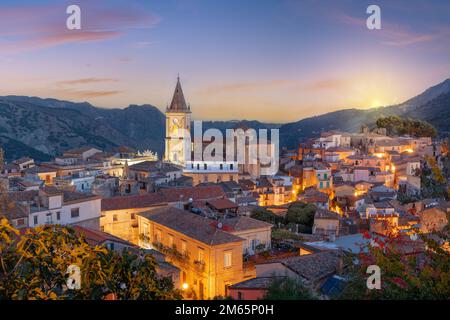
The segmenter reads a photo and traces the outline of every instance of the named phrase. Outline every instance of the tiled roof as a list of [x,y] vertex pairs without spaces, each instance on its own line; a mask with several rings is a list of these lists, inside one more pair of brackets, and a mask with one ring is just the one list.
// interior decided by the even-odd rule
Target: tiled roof
[[24,205],[16,204],[10,208],[8,208],[6,214],[5,214],[2,212],[0,212],[0,217],[6,217],[9,219],[14,219],[27,218],[29,215],[29,207]]
[[255,290],[260,289],[268,289],[274,280],[278,278],[285,278],[283,277],[279,277],[273,276],[275,277],[258,277],[247,280],[231,285],[229,288],[234,289],[251,289]]
[[328,210],[317,208],[315,214],[314,219],[324,219],[337,220],[339,219],[339,215],[336,213]]
[[105,232],[84,227],[76,225],[76,226],[71,227],[76,231],[76,233],[84,235],[86,242],[92,246],[101,245],[108,241],[120,243],[133,247],[134,245],[133,244],[122,239]]
[[159,193],[148,193],[148,194],[132,196],[121,196],[109,198],[102,199],[101,208],[102,211],[115,210],[127,209],[132,208],[145,208],[160,205],[165,203],[164,197]]
[[161,189],[160,192],[165,200],[166,202],[170,202],[187,201],[191,198],[194,200],[206,200],[213,199],[222,198],[226,196],[222,188],[216,184],[212,186],[199,186],[195,187],[175,188]]
[[263,228],[272,227],[272,225],[266,222],[251,218],[243,216],[239,216],[239,217],[228,218],[220,222],[224,225],[224,231],[235,232],[257,229]]
[[335,273],[337,269],[341,259],[343,255],[340,251],[336,250],[330,251],[324,251],[312,254],[297,256],[284,259],[280,261],[281,263],[304,278],[308,281],[313,282],[319,280]]
[[208,245],[217,245],[244,241],[244,239],[226,232],[213,226],[209,219],[200,216],[174,207],[167,206],[167,207],[153,209],[150,211],[137,214],[144,217],[145,217],[151,221],[181,233],[188,237],[192,238]]
[[63,200],[64,204],[65,204],[88,201],[94,200],[101,199],[101,197],[90,193],[75,192],[71,191],[65,191],[64,189],[63,194]]
[[222,199],[218,199],[208,200],[207,203],[215,209],[218,210],[234,209],[238,207],[238,205],[230,200],[229,199],[221,198]]

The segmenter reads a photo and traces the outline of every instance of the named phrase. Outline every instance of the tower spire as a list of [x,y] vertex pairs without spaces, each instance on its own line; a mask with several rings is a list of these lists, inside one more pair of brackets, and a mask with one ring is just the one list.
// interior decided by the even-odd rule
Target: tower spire
[[172,100],[172,101],[168,109],[168,111],[177,112],[189,112],[189,110],[186,103],[180,82],[179,73],[177,77],[177,82]]

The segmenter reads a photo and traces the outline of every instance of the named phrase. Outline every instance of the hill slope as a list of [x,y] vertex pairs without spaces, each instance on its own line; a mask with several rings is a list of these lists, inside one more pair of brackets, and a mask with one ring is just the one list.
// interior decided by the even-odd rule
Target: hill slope
[[[95,146],[107,150],[119,145],[126,145],[140,150],[149,149],[162,154],[164,150],[165,120],[164,114],[157,108],[151,105],[132,105],[123,109],[105,109],[95,107],[88,103],[75,103],[61,100],[19,96],[0,97],[0,142],[5,151],[6,158],[10,160],[22,156],[32,156],[38,160],[46,160],[50,157],[61,153],[65,150],[82,146]],[[282,125],[262,123],[258,121],[203,121],[203,129],[216,128],[223,132],[228,128],[234,128],[240,125],[256,129],[265,128],[280,128],[280,145],[295,149],[299,142],[317,135],[324,131],[336,129],[351,132],[358,131],[363,124],[373,125],[380,116],[396,115],[428,121],[438,129],[440,134],[446,136],[450,136],[450,78],[443,82],[426,90],[417,96],[399,105],[365,110],[357,109],[345,109]]]

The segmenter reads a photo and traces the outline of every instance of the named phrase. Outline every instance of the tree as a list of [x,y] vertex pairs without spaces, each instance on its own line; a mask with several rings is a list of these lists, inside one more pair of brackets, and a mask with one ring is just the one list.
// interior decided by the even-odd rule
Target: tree
[[275,225],[279,224],[278,223],[283,221],[282,217],[276,215],[272,212],[271,211],[264,208],[258,207],[253,210],[250,216],[252,218],[270,223]]
[[386,128],[387,134],[390,135],[398,134],[399,135],[407,135],[419,137],[433,137],[437,136],[437,131],[432,125],[427,122],[419,120],[413,119],[407,119],[396,116],[389,116],[377,119],[376,124],[378,128]]
[[311,300],[315,298],[311,291],[300,282],[294,279],[287,277],[276,277],[271,283],[266,294],[263,299],[266,300]]
[[[152,256],[142,251],[134,249],[125,249],[121,254],[117,252],[108,250],[103,246],[97,246],[93,247],[87,244],[83,236],[77,235],[73,229],[56,225],[47,225],[27,230],[25,234],[20,236],[19,231],[12,227],[6,219],[1,219],[0,231],[0,299],[103,299],[108,295],[112,294],[118,299],[180,299],[179,291],[175,290],[170,279],[159,277],[156,272],[156,262]],[[74,290],[68,289],[67,282],[69,275],[67,271],[70,265],[77,265],[80,269],[81,288]]]
[[[378,239],[366,234],[366,238],[374,241],[378,246],[369,245],[359,253],[358,264],[352,264],[349,282],[340,297],[342,299],[406,299],[410,300],[427,299],[447,299],[450,295],[450,254],[442,248],[442,241],[448,241],[448,234],[436,233],[431,237],[420,234],[419,238],[426,243],[425,252],[412,255],[405,255],[398,249],[399,239],[390,236],[383,240]],[[380,267],[381,273],[381,289],[375,289],[369,290],[366,285],[367,276],[366,271],[369,265],[376,265]]]
[[301,202],[295,202],[289,206],[288,210],[285,217],[285,222],[290,223],[299,224],[299,231],[310,231],[313,225],[314,221],[314,216],[317,209],[315,205]]

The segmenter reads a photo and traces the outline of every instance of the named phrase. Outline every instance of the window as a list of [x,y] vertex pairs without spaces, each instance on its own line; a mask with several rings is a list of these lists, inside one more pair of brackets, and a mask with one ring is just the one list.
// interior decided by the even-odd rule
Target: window
[[105,228],[104,230],[104,226],[101,226],[101,231],[104,232]]
[[220,170],[223,170],[223,164],[220,164]]
[[131,213],[131,215],[130,215],[132,220],[133,220],[137,217],[135,217],[135,213]]
[[324,179],[327,179],[327,173],[324,174]]
[[233,170],[233,164],[230,164],[230,170]]
[[234,176],[232,175],[229,176],[229,181],[234,181]]
[[323,187],[323,182],[321,180],[320,185],[320,189],[324,188]]
[[17,226],[23,226],[25,223],[25,219],[18,219],[17,222]]
[[204,170],[207,170],[207,164],[204,164]]
[[56,219],[59,221],[61,218],[61,212],[59,211],[57,212],[56,213]]
[[182,240],[181,243],[181,253],[184,255],[188,254],[187,253],[187,245],[186,241]]
[[168,240],[168,244],[169,248],[172,248],[174,244],[174,240],[173,236],[169,234]]
[[37,225],[38,223],[38,216],[37,215],[33,217],[34,223],[34,225]]
[[224,253],[224,268],[227,268],[231,267],[232,263],[232,252],[230,251]]
[[162,237],[161,230],[156,230],[155,238],[156,242],[161,242]]
[[52,224],[52,215],[51,213],[47,213],[46,216],[46,224]]
[[243,293],[240,291],[238,291],[238,300],[243,300]]
[[250,247],[253,252],[256,248],[256,241],[255,239],[251,239],[250,242]]
[[201,169],[200,168],[200,164],[197,164],[197,170]]
[[72,208],[71,211],[71,218],[75,218],[79,217],[79,208]]
[[204,262],[204,250],[200,248],[199,247],[198,257],[198,261],[202,263]]
[[113,216],[113,222],[117,222],[118,220],[118,216],[119,215],[115,214]]

